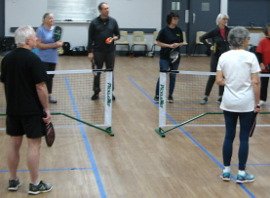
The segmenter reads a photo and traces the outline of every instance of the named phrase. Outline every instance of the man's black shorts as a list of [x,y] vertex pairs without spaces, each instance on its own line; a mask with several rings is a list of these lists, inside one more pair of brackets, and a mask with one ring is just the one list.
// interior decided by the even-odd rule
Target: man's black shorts
[[21,136],[25,134],[29,138],[39,138],[45,135],[45,124],[43,121],[42,117],[39,115],[16,116],[12,116],[8,115],[6,119],[6,131],[8,135],[13,136]]

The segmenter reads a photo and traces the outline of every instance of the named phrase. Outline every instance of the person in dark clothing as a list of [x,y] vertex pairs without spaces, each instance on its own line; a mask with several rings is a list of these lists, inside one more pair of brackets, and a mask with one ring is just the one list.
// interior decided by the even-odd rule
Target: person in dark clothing
[[[269,74],[270,72],[270,24],[267,24],[265,28],[264,29],[265,38],[261,39],[256,49],[256,54],[258,58],[259,63],[262,70],[262,73],[267,74]],[[261,82],[260,101],[260,105],[264,105],[266,103],[267,97],[267,93],[268,87],[269,77],[261,77]]]
[[[11,191],[17,191],[21,184],[17,176],[17,170],[20,159],[20,148],[22,144],[24,134],[26,135],[28,144],[27,157],[27,163],[30,174],[29,194],[38,194],[44,192],[48,192],[52,189],[52,185],[46,183],[40,180],[38,175],[40,152],[41,142],[41,138],[45,133],[45,124],[49,124],[51,119],[51,115],[49,110],[48,93],[46,84],[47,74],[39,57],[30,50],[36,46],[37,38],[32,27],[28,26],[24,27],[19,27],[15,33],[15,39],[17,46],[17,48],[5,56],[1,62],[1,80],[4,84],[5,93],[7,106],[6,111],[6,132],[10,137],[8,149],[7,159],[10,176],[8,190]],[[43,117],[45,112],[47,117],[43,118]]]
[[[170,13],[167,17],[167,26],[160,30],[156,40],[157,40],[157,45],[161,47],[160,54],[160,62],[159,60],[160,67],[160,71],[177,70],[178,70],[179,65],[180,61],[180,48],[183,42],[183,37],[182,30],[178,27],[177,26],[179,20],[179,16],[178,15],[174,13]],[[170,74],[170,78],[169,91],[168,102],[173,103],[173,92],[175,87],[176,75],[177,74],[171,73]],[[157,102],[159,101],[159,78],[156,85],[156,88],[154,100]]]
[[[228,15],[224,14],[219,14],[217,17],[216,21],[217,27],[211,31],[203,35],[200,39],[205,45],[211,49],[211,57],[210,68],[210,72],[216,72],[216,71],[218,60],[221,54],[229,50],[229,44],[227,38],[230,30],[227,26],[228,19],[229,19]],[[215,77],[216,76],[213,75],[209,76],[207,84],[205,90],[205,95],[200,104],[204,105],[208,102],[208,98],[215,82]],[[219,96],[217,102],[220,103],[222,99],[224,88],[223,86],[219,86]],[[212,41],[212,46],[208,41],[207,43],[207,39],[211,39]]]
[[[91,62],[92,62],[96,65],[96,69],[102,69],[104,63],[105,61],[106,69],[114,69],[115,55],[115,48],[114,41],[119,39],[120,35],[119,28],[117,22],[113,17],[109,17],[109,7],[107,3],[103,2],[99,4],[98,8],[100,15],[92,21],[89,27],[88,42],[88,56]],[[94,83],[93,88],[94,94],[91,99],[96,101],[99,97],[99,92],[101,91],[100,86],[100,72],[94,78]],[[115,100],[114,94],[112,99]]]

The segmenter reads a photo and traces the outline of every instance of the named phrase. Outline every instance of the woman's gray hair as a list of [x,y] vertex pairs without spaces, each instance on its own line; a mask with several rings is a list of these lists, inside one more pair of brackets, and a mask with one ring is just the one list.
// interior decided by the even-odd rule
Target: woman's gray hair
[[53,16],[53,14],[48,12],[49,13],[45,13],[42,18],[42,24],[43,24],[45,19],[50,16]]
[[226,14],[224,14],[220,13],[220,15],[219,13],[216,19],[216,25],[219,25],[220,21],[224,18],[230,19],[228,18],[230,17]]
[[27,25],[28,26],[22,26],[18,28],[17,29],[15,32],[15,42],[18,46],[26,44],[27,39],[32,36],[35,36],[36,34],[34,30],[31,26]]
[[249,38],[250,33],[249,32],[246,28],[239,26],[237,26],[230,30],[229,34],[228,35],[228,41],[233,48],[238,48],[243,47],[243,46],[245,39]]

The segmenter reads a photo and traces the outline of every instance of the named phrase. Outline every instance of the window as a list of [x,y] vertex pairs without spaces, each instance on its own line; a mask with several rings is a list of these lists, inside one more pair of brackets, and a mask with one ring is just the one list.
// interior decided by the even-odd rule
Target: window
[[63,21],[67,20],[78,21],[86,21],[91,20],[97,16],[97,4],[96,0],[79,0],[73,1],[75,0],[60,0],[62,1],[56,0],[48,0],[48,11],[54,14],[55,20]]

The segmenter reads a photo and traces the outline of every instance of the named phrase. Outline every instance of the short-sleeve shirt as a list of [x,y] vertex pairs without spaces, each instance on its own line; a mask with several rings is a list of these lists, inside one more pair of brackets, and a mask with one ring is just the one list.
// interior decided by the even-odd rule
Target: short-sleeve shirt
[[[173,29],[166,26],[165,28],[161,29],[158,35],[156,40],[163,43],[168,44],[179,43],[183,42],[183,37],[182,30],[178,27],[173,28]],[[161,48],[160,53],[160,58],[163,59],[169,60],[170,58],[170,52],[173,50],[170,48]],[[176,48],[175,47],[174,51],[179,51],[180,49],[180,47]]]
[[253,88],[251,78],[251,74],[257,73],[261,71],[258,61],[256,57],[253,53],[243,50],[231,50],[224,53],[220,56],[218,63],[217,70],[222,72],[225,79],[225,87],[220,108],[227,111],[236,112],[249,112],[254,110],[255,101]]
[[264,38],[261,40],[260,41],[256,49],[256,53],[257,52],[262,54],[262,57],[264,65],[270,65],[270,38]]
[[5,94],[6,95],[7,107],[6,111],[7,115],[19,116],[30,115],[42,115],[43,108],[39,100],[38,95],[36,89],[36,84],[46,81],[47,75],[45,70],[39,57],[35,54],[29,50],[24,48],[17,48],[11,52],[6,55],[3,59],[1,63],[1,80],[4,84]]
[[[38,55],[43,62],[49,63],[53,63],[57,64],[58,60],[58,53],[57,48],[51,48],[49,49],[39,49],[37,52]],[[43,25],[39,27],[38,28],[36,32],[38,38],[40,39],[41,43],[48,44],[53,43],[55,42],[53,38],[53,33],[54,27],[50,28],[52,29],[48,29]]]

